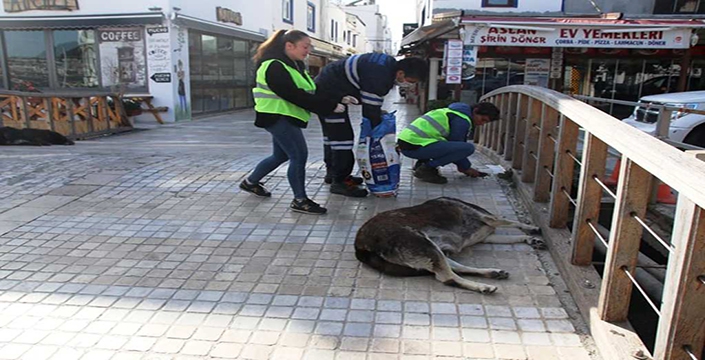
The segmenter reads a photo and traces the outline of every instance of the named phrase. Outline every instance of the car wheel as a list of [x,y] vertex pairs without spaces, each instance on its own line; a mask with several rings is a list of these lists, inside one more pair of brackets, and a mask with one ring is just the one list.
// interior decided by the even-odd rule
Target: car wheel
[[684,143],[700,147],[705,148],[705,125],[701,125],[695,129],[688,134],[683,141]]

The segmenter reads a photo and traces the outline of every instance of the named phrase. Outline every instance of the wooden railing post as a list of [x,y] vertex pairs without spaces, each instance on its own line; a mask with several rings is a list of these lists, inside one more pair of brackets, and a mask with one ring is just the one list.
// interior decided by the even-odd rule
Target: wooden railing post
[[69,97],[65,98],[66,103],[67,115],[67,119],[70,123],[71,127],[71,135],[75,138],[77,134],[76,131],[76,127],[74,111],[74,107],[73,98]]
[[587,266],[591,264],[596,234],[590,229],[590,224],[597,226],[601,203],[603,188],[594,180],[597,179],[601,181],[604,177],[608,147],[605,143],[587,131],[585,135],[577,201],[577,208],[573,225],[572,238],[573,250],[572,261],[573,265]]
[[[673,245],[676,250],[669,258],[667,275],[664,287],[663,301],[655,346],[655,360],[688,360],[693,359],[685,352],[686,347],[698,357],[703,353],[703,345],[705,341],[705,211],[683,195],[679,195],[672,238]],[[692,153],[701,160],[705,160],[705,151],[693,151]]]
[[53,110],[53,106],[51,98],[44,98],[44,103],[46,111],[47,117],[47,121],[49,125],[51,131],[55,131],[55,127]]
[[522,181],[528,183],[534,182],[536,174],[537,154],[540,131],[539,125],[543,116],[545,106],[540,100],[532,99],[531,111],[529,113],[529,117],[527,117],[526,131],[525,135],[522,171]]
[[509,103],[509,93],[504,93],[506,94],[502,94],[498,108],[500,109],[500,119],[497,125],[498,129],[496,142],[497,146],[497,154],[501,156],[504,152],[505,147],[504,140],[504,136],[506,125],[506,117],[508,112],[507,110],[507,106]]
[[[498,148],[498,141],[497,143],[499,129],[497,122],[493,122],[489,124],[491,130],[490,134],[489,143],[491,149],[496,152]],[[502,98],[503,98],[503,94],[494,97],[494,104],[499,108],[501,108]]]
[[103,96],[105,97],[101,97],[102,103],[103,104],[102,109],[102,113],[104,114],[108,132],[111,128],[111,119],[109,105],[107,96]]
[[531,108],[534,102],[533,99],[527,96],[523,96],[520,104],[515,127],[515,138],[512,159],[512,167],[515,169],[522,169],[523,162],[524,142],[526,131],[527,117],[532,110]]
[[555,148],[558,135],[556,134],[559,118],[558,111],[543,104],[544,108],[541,123],[541,128],[538,147],[538,163],[536,167],[536,181],[534,189],[534,201],[544,203],[550,201],[550,192],[551,188],[553,167],[555,159]]
[[88,131],[91,133],[95,132],[94,131],[94,127],[93,118],[94,120],[92,103],[90,97],[85,97],[87,98],[84,98],[85,103],[86,115],[86,119],[88,126]]
[[[483,126],[479,128],[480,132],[480,141],[479,143],[483,146],[489,149],[490,148],[489,141],[491,126]],[[492,97],[487,99],[487,101],[496,105],[495,102],[495,97]]]
[[27,104],[28,98],[26,98],[22,96],[21,96],[17,98],[20,99],[21,103],[21,110],[22,120],[26,128],[31,128],[31,119],[28,108]]
[[511,93],[509,101],[509,111],[507,115],[507,127],[506,131],[505,144],[504,159],[508,161],[512,159],[515,143],[516,141],[515,136],[518,107],[520,101],[522,96],[520,93]]
[[637,216],[643,219],[648,205],[652,175],[628,158],[623,157],[621,162],[620,175],[617,191],[617,196],[611,230],[599,302],[599,312],[602,320],[610,322],[618,322],[627,320],[633,285],[625,270],[634,275],[639,252],[643,228],[633,216]]
[[573,174],[575,165],[574,161],[569,155],[570,151],[574,153],[577,146],[579,127],[572,121],[561,115],[560,121],[556,162],[554,168],[554,178],[551,193],[550,216],[549,226],[555,228],[562,228],[566,226],[569,214],[570,199],[565,195],[566,191],[569,195],[572,188]]

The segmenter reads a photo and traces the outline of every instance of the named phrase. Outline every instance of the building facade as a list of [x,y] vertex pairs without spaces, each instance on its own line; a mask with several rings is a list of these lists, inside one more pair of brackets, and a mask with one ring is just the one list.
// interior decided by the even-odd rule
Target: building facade
[[[255,66],[250,59],[255,50],[270,34],[279,29],[297,29],[310,34],[314,46],[309,61],[310,71],[315,75],[328,63],[354,53],[364,52],[367,44],[365,22],[327,0],[267,0],[261,1],[237,0],[224,2],[219,0],[155,0],[148,3],[136,0],[105,2],[82,0],[67,0],[59,3],[18,1],[3,1],[3,9],[0,20],[0,88],[8,90],[25,90],[33,88],[46,92],[110,90],[129,96],[151,96],[153,106],[169,108],[161,117],[167,122],[188,120],[195,116],[244,108],[253,106],[251,89],[255,81]],[[150,114],[137,119],[155,121]]]
[[351,2],[342,8],[347,12],[356,15],[366,26],[366,32],[368,45],[365,52],[379,52],[389,54],[393,54],[392,43],[392,35],[389,26],[387,16],[380,13],[379,5],[373,0],[361,0]]
[[622,0],[593,0],[592,2],[579,0],[565,0],[565,12],[569,14],[579,14],[606,13],[617,12],[632,16],[637,15],[684,15],[705,14],[705,1],[699,0],[642,0],[638,1]]
[[253,49],[264,40],[271,26],[271,11],[268,2],[254,4],[248,1],[231,1],[227,7],[221,2],[213,0],[190,1],[174,0],[156,0],[148,3],[136,0],[125,0],[117,2],[103,2],[74,0],[62,2],[71,6],[54,6],[45,9],[45,2],[4,2],[3,13],[0,17],[0,40],[3,44],[1,83],[5,89],[23,90],[29,83],[41,91],[70,91],[103,88],[129,95],[151,96],[154,106],[169,108],[161,117],[166,121],[188,120],[194,115],[211,112],[226,111],[253,105],[250,90],[254,80],[254,69],[250,59]]
[[[691,13],[654,14],[658,1],[649,3],[636,2],[625,9],[625,13],[599,13],[567,14],[568,10],[576,9],[570,1],[540,2],[546,5],[540,15],[535,11],[504,13],[506,9],[496,11],[447,7],[451,0],[418,0],[418,22],[426,24],[404,38],[402,52],[428,58],[431,62],[430,83],[428,89],[429,99],[458,98],[472,103],[488,92],[504,86],[522,84],[543,86],[566,93],[629,101],[636,101],[643,96],[667,92],[701,90],[705,89],[705,68],[703,36],[704,18]],[[608,110],[616,117],[625,117],[633,108],[610,106]],[[593,5],[611,10],[620,9],[618,1],[610,3],[595,1]],[[680,0],[677,5],[682,9],[686,1]],[[524,6],[529,9],[532,1],[524,1]],[[429,22],[427,8],[434,20]]]
[[348,13],[346,15],[346,32],[343,37],[346,44],[346,54],[352,55],[366,52],[368,48],[368,43],[366,35],[366,24],[356,15]]

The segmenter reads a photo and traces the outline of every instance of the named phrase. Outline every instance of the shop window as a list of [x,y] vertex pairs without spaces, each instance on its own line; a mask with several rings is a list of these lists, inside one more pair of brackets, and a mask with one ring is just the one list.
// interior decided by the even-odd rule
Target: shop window
[[202,39],[203,79],[205,82],[218,80],[218,74],[219,74],[217,58],[217,38],[214,36],[206,35],[202,35]]
[[310,2],[308,2],[307,7],[307,30],[311,32],[315,32],[316,30],[315,22],[316,20],[316,8],[314,4]]
[[192,82],[197,81],[201,81],[203,76],[202,67],[202,56],[201,35],[197,33],[189,32],[189,58],[190,78]]
[[703,73],[705,68],[705,60],[696,60],[692,62],[689,74],[689,80],[687,86],[687,91],[698,91],[705,90],[705,77]]
[[99,43],[99,47],[102,85],[105,87],[118,87],[122,90],[143,91],[147,89],[146,56],[144,38],[144,29],[140,27],[130,28],[102,29],[98,30],[97,35]]
[[292,24],[293,24],[293,1],[295,0],[282,0],[282,20],[287,23]]
[[701,14],[705,13],[705,0],[678,0],[674,9],[674,13],[692,13]]
[[[246,57],[248,58],[255,54],[249,54],[249,46],[247,41],[241,40],[237,40],[237,39],[233,41],[233,47],[234,55],[237,57]],[[255,48],[256,50],[256,45]]]
[[191,76],[193,113],[205,113],[232,110],[236,108],[248,107],[253,105],[251,90],[255,81],[256,70],[251,58],[259,44],[229,37],[203,34],[193,32],[190,37],[190,60],[192,64],[196,63],[201,64],[201,71],[192,68],[192,72],[199,72],[201,76]]
[[[5,89],[7,85],[6,86],[5,79],[5,72],[3,68],[5,62],[1,61],[0,62],[0,88]],[[5,55],[3,53],[3,49],[2,42],[3,40],[1,35],[0,38],[0,60],[4,59]]]
[[8,71],[11,89],[22,90],[28,90],[28,88],[50,88],[48,63],[46,53],[45,31],[5,31],[4,34]]
[[192,114],[199,114],[204,112],[204,99],[203,90],[196,88],[192,83],[191,98]]
[[505,7],[516,8],[518,0],[482,0],[482,7]]
[[203,89],[204,108],[204,112],[215,112],[220,111],[220,98],[219,89]]
[[99,86],[95,31],[93,30],[62,30],[60,31],[53,31],[54,53],[54,57],[56,66],[57,86],[61,88],[87,88]]
[[235,89],[235,106],[239,108],[249,106],[250,99],[251,95],[251,93],[250,89],[244,88],[239,88]]
[[217,52],[218,74],[219,72],[218,82],[233,82],[235,79],[234,58],[235,60],[233,45],[233,41],[231,38],[217,37]]
[[656,0],[654,7],[654,14],[677,14],[682,13],[701,14],[705,14],[705,0]]

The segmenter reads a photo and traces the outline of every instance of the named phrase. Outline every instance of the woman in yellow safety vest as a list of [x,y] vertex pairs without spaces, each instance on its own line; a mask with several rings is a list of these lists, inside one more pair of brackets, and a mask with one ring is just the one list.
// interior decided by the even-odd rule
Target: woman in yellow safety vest
[[294,211],[312,214],[325,214],[327,210],[307,197],[305,187],[305,170],[308,154],[307,145],[301,129],[307,127],[311,112],[320,113],[343,112],[345,107],[337,101],[328,99],[315,95],[315,84],[307,72],[303,62],[311,50],[311,41],[308,35],[298,30],[279,30],[260,46],[253,58],[258,68],[256,75],[256,86],[253,90],[256,116],[255,126],[263,128],[271,134],[273,142],[273,153],[258,164],[249,176],[244,179],[240,185],[240,189],[262,197],[271,197],[271,193],[265,189],[260,181],[284,162],[289,161],[288,179],[294,193],[294,199],[289,207]]

